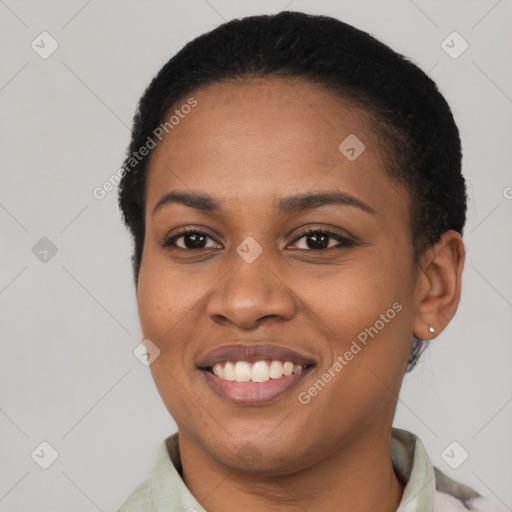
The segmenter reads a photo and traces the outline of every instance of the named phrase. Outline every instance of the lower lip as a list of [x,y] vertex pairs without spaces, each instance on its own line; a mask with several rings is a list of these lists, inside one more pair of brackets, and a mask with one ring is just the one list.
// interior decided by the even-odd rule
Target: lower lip
[[293,374],[289,376],[284,376],[278,379],[271,379],[265,382],[260,383],[250,382],[239,382],[223,380],[206,370],[201,370],[206,382],[214,392],[231,402],[237,405],[249,405],[251,406],[267,404],[282,396],[293,388],[311,371],[313,367],[305,368],[300,374]]

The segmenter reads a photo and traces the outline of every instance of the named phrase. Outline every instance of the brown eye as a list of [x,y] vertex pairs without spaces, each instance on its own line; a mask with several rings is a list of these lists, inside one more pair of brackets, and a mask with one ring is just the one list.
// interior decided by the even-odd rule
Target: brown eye
[[[304,233],[295,240],[294,244],[304,239],[305,247],[299,248],[301,250],[323,250],[335,248],[342,248],[351,247],[356,244],[350,239],[333,232],[314,228],[310,228],[307,232]],[[337,242],[333,246],[332,241]]]
[[[161,243],[162,247],[167,248],[171,248],[183,250],[200,250],[213,248],[217,247],[206,247],[209,239],[215,242],[207,233],[194,229],[189,228],[168,238]],[[177,243],[179,239],[181,242]]]

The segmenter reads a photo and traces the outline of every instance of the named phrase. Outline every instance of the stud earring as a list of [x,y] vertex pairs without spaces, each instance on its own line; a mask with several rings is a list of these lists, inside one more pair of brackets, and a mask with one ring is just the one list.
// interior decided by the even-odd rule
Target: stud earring
[[432,333],[436,332],[435,331],[434,327],[430,326],[429,329],[430,332]]

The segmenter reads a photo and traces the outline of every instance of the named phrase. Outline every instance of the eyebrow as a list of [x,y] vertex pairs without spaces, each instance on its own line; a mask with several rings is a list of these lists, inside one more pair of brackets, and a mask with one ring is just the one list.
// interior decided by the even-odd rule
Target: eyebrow
[[[326,192],[297,194],[296,195],[280,198],[278,202],[278,210],[283,213],[296,213],[329,205],[335,205],[350,206],[358,208],[368,213],[377,214],[377,211],[361,200],[349,194],[339,191],[330,191]],[[209,212],[219,212],[222,208],[222,203],[218,200],[209,195],[196,193],[184,192],[169,192],[159,199],[153,210],[152,215],[154,215],[165,206],[172,204],[182,204],[189,207]]]

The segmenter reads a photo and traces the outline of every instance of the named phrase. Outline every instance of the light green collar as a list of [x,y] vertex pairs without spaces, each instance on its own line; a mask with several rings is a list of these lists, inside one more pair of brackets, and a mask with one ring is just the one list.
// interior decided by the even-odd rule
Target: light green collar
[[[207,512],[199,503],[186,486],[180,475],[182,471],[177,432],[167,438],[160,444],[150,479],[145,482],[138,487],[119,510],[119,512]],[[391,455],[393,466],[397,475],[405,486],[402,498],[397,512],[432,512],[434,503],[435,485],[435,476],[433,467],[422,443],[418,437],[411,433],[402,429],[392,428]]]
[[405,486],[397,512],[432,512],[434,504],[435,486],[435,473],[429,457],[420,439],[408,431],[392,427],[391,454],[393,466],[398,477]]

